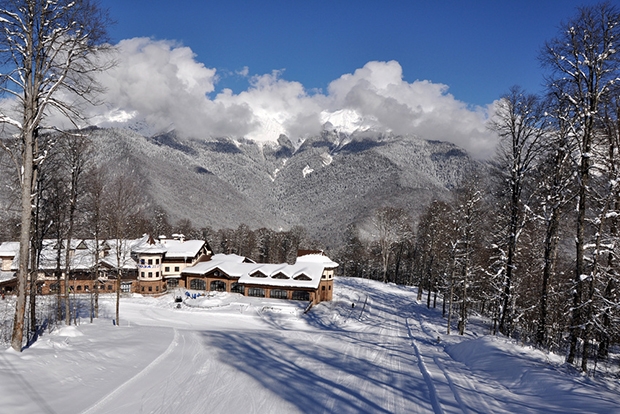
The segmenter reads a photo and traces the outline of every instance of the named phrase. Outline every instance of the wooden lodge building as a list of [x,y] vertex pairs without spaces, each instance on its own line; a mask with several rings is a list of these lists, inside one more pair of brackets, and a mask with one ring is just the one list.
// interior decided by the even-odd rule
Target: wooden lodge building
[[[73,240],[69,250],[70,271],[67,282],[64,277],[66,256],[66,246],[51,240],[44,241],[36,279],[37,289],[40,294],[50,294],[67,289],[72,293],[89,293],[96,289],[101,293],[111,293],[120,288],[121,292],[154,295],[166,293],[170,288],[182,288],[201,291],[223,291],[250,296],[319,302],[332,300],[334,271],[338,265],[320,252],[312,251],[301,252],[295,264],[258,264],[247,258],[235,255],[212,254],[207,242],[199,240],[184,240],[183,235],[173,235],[172,239],[163,238],[155,239],[149,236],[134,240],[109,240],[100,242],[98,247],[93,240]],[[0,291],[10,293],[15,289],[19,257],[19,242],[5,242],[0,245]],[[120,287],[117,276],[121,272]]]

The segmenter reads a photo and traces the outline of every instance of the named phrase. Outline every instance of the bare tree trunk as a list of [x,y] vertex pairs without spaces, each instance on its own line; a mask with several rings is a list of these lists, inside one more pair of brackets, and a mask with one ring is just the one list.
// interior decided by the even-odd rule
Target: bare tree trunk
[[117,275],[116,297],[116,326],[119,326],[120,320],[119,306],[120,302],[121,281],[121,271],[119,268]]
[[[24,129],[22,138],[24,142],[22,166],[24,167],[21,176],[21,215],[19,267],[17,276],[16,295],[16,309],[14,317],[11,345],[14,350],[21,352],[23,344],[23,336],[26,301],[26,290],[28,279],[31,228],[32,200],[33,166],[33,156],[35,136],[34,131],[29,129]],[[25,118],[29,115],[25,113]]]
[[447,325],[447,334],[450,335],[451,331],[451,321],[453,304],[454,286],[454,274],[455,270],[453,265],[453,267],[450,279],[449,298],[448,308]]

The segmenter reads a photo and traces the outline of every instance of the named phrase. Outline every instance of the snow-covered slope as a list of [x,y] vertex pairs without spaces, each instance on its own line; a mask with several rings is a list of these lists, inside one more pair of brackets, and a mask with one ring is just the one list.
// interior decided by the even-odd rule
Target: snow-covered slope
[[322,303],[304,315],[305,303],[243,297],[235,294],[215,293],[211,296],[188,299],[177,309],[172,294],[158,298],[129,297],[121,299],[121,326],[112,326],[113,298],[104,296],[102,317],[90,325],[83,315],[79,325],[47,332],[21,355],[10,350],[0,351],[0,411],[10,413],[265,413],[509,413],[618,413],[620,388],[606,364],[600,362],[596,378],[581,376],[562,363],[562,357],[545,353],[502,337],[487,336],[490,327],[483,321],[473,319],[465,336],[445,335],[445,322],[439,309],[428,309],[416,300],[416,289],[365,280],[336,278],[333,302]]

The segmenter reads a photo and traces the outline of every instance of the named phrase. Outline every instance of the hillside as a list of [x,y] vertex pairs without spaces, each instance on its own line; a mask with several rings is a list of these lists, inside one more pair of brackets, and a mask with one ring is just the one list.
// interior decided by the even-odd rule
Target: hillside
[[[606,413],[619,412],[617,366],[600,361],[595,377],[585,377],[563,362],[563,356],[545,353],[501,336],[489,336],[489,322],[472,317],[465,335],[445,335],[445,322],[439,309],[428,309],[416,300],[416,289],[354,278],[336,278],[333,302],[323,302],[304,315],[305,303],[244,297],[234,294],[212,292],[209,296],[186,300],[178,309],[171,294],[156,298],[134,296],[121,299],[121,326],[113,326],[114,296],[102,296],[102,317],[91,325],[83,312],[78,326],[62,327],[44,335],[21,354],[10,349],[0,353],[0,406],[9,413],[205,413],[358,413],[362,412],[387,413]],[[0,315],[12,317],[2,306]],[[81,305],[87,308],[88,296]]]
[[234,228],[243,223],[253,228],[264,227],[287,229],[296,225],[306,226],[310,235],[328,244],[338,242],[347,224],[366,220],[378,206],[388,205],[405,208],[414,218],[432,197],[445,196],[475,163],[464,151],[449,143],[423,140],[412,137],[370,133],[343,134],[333,131],[306,140],[296,147],[283,135],[277,143],[261,144],[247,140],[234,140],[227,138],[181,139],[173,132],[148,138],[130,130],[97,129],[90,132],[97,147],[97,158],[111,169],[128,169],[142,182],[152,204],[164,208],[172,222],[188,218],[195,227]]

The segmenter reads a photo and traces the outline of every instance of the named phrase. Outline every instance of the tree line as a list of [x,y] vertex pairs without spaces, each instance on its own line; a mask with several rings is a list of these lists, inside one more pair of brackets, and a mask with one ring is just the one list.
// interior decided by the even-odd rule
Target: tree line
[[[620,148],[620,13],[609,2],[581,8],[574,17],[560,26],[558,36],[546,43],[540,53],[540,60],[545,71],[545,92],[537,96],[515,86],[497,102],[489,127],[497,134],[499,142],[496,156],[476,173],[466,177],[450,199],[435,200],[420,217],[415,236],[392,244],[393,281],[401,283],[396,252],[409,251],[412,273],[403,280],[419,286],[419,300],[425,290],[429,307],[432,295],[442,294],[449,330],[454,316],[459,333],[463,333],[470,313],[474,310],[492,319],[492,332],[517,337],[545,348],[566,350],[567,361],[586,371],[590,362],[607,356],[611,345],[620,340],[619,253],[620,178],[618,152]],[[361,276],[378,274],[380,254],[372,255],[385,249],[376,240],[364,246],[355,235],[350,238],[340,259],[347,274]],[[383,252],[383,280],[390,280],[385,275],[385,256]]]

